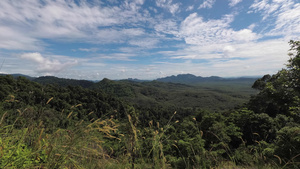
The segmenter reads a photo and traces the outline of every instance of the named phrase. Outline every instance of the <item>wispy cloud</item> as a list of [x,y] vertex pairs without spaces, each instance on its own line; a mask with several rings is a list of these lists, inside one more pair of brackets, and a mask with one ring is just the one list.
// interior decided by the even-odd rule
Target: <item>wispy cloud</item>
[[180,37],[184,38],[187,44],[199,45],[203,45],[223,43],[233,42],[236,43],[253,41],[258,39],[260,36],[253,32],[249,29],[244,29],[237,31],[230,28],[230,24],[233,20],[234,17],[231,15],[225,15],[222,19],[218,20],[210,20],[206,21],[200,16],[196,12],[190,15],[182,22],[179,34]]
[[113,53],[109,54],[99,54],[98,57],[99,58],[112,61],[134,61],[136,60],[130,58],[137,56],[135,55],[137,54],[130,53]]
[[[235,76],[252,75],[258,75],[271,74],[282,68],[288,58],[287,54],[289,47],[286,41],[282,39],[278,39],[274,40],[270,40],[261,42],[254,42],[235,44],[220,44],[222,45],[213,44],[210,46],[201,47],[194,45],[179,51],[169,51],[164,54],[171,56],[176,62],[169,61],[164,63],[159,63],[165,65],[159,69],[168,75],[172,75],[172,71],[174,72],[193,73],[197,75],[207,76],[214,75],[229,77]],[[200,63],[196,60],[205,60]],[[172,70],[170,73],[168,69]],[[183,60],[179,62],[178,60]]]
[[173,3],[172,0],[156,0],[156,5],[159,7],[163,8],[168,9],[170,13],[174,14],[179,11],[180,3]]
[[129,41],[129,44],[145,48],[156,48],[156,47],[159,42],[159,40],[155,38],[144,38],[140,39],[137,39]]
[[39,50],[43,48],[43,42],[39,40],[36,38],[29,36],[28,34],[22,33],[22,31],[15,30],[10,28],[11,27],[1,26],[0,24],[0,49],[17,50],[19,49],[24,50]]
[[[66,41],[70,40],[85,41],[83,42],[91,41],[96,42],[100,39],[104,39],[107,41],[100,41],[103,43],[120,42],[120,39],[132,38],[139,35],[144,31],[140,28],[132,28],[126,29],[114,28],[127,23],[132,24],[140,22],[145,22],[147,19],[144,14],[139,12],[140,6],[145,2],[142,0],[136,0],[132,2],[125,1],[118,6],[109,7],[99,6],[91,6],[87,1],[81,1],[77,3],[74,1],[39,1],[24,1],[20,2],[14,1],[0,1],[0,22],[4,25],[9,25],[9,27],[2,26],[0,34],[0,48],[9,49],[35,49],[40,48],[39,39],[49,39]],[[113,28],[110,29],[98,29],[102,27],[104,28],[109,26]],[[116,36],[109,36],[117,34]]]
[[194,9],[194,5],[190,5],[192,6],[188,6],[186,9],[186,11],[192,11]]
[[88,52],[95,52],[99,50],[99,48],[80,48],[77,50],[81,51]]
[[178,23],[174,20],[168,19],[170,20],[165,19],[162,19],[158,20],[154,27],[155,31],[159,33],[166,34],[174,35],[177,34],[179,27]]
[[289,38],[299,38],[300,32],[300,4],[295,4],[291,9],[283,11],[279,14],[276,20],[276,25],[274,29],[270,31],[271,35],[282,35],[293,36]]
[[205,8],[212,8],[216,1],[217,0],[204,0],[204,2],[200,5],[198,9]]
[[295,1],[291,0],[285,0],[267,1],[263,1],[255,0],[255,1],[250,7],[251,10],[248,12],[251,13],[252,12],[259,13],[263,16],[263,20],[262,21],[268,22],[272,21],[272,24],[268,23],[270,28],[266,34],[270,36],[285,36],[288,38],[295,38],[299,37],[300,33],[300,3],[296,3]]
[[241,0],[229,0],[230,3],[229,4],[230,7],[232,7],[236,5],[241,2],[243,1]]

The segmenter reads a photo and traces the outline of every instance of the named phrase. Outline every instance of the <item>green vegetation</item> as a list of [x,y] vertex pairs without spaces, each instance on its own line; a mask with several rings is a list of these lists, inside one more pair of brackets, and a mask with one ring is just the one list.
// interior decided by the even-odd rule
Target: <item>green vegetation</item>
[[[82,81],[75,85],[65,85],[61,78],[59,83],[52,83],[56,79],[52,77],[51,83],[39,83],[31,81],[23,77],[0,76],[0,168],[300,168],[300,41],[290,41],[291,49],[290,59],[286,68],[273,75],[266,75],[253,83],[253,87],[257,91],[248,88],[249,82],[227,82],[222,85],[211,82],[200,83],[193,85],[157,82],[112,81],[105,79],[97,83]],[[69,80],[66,84],[74,82]]]
[[90,81],[84,80],[79,80],[67,79],[63,79],[51,76],[45,76],[43,77],[35,78],[32,80],[41,84],[47,85],[48,84],[58,85],[62,87],[75,86],[80,86],[84,88],[88,88],[94,85],[94,83]]
[[250,96],[258,92],[250,88],[254,81],[246,82],[234,82],[230,81],[224,82],[209,82],[197,83],[193,85],[189,85],[176,83],[166,83],[157,81],[147,82],[136,82],[124,80],[122,81],[113,81],[105,79],[94,85],[94,88],[103,90],[107,93],[111,94],[141,108],[150,109],[154,107],[160,107],[158,111],[161,111],[161,107],[172,107],[177,110],[181,108],[202,109],[213,111],[230,109],[247,102],[250,98]]

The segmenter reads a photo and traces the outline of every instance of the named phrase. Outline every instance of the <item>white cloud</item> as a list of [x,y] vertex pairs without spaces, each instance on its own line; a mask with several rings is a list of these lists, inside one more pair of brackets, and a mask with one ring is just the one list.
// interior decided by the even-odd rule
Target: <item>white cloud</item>
[[[81,42],[82,46],[71,48],[81,51],[98,53],[87,53],[84,58],[79,58],[75,61],[69,57],[42,54],[38,53],[26,53],[19,57],[13,56],[12,51],[0,55],[0,58],[9,58],[3,70],[7,72],[12,71],[41,74],[46,73],[55,73],[55,75],[71,75],[82,78],[108,77],[114,79],[123,77],[152,78],[163,75],[170,75],[183,72],[206,76],[215,75],[225,76],[238,75],[253,75],[271,73],[281,68],[287,59],[286,54],[288,49],[287,40],[281,40],[300,36],[300,4],[295,0],[254,0],[249,12],[261,14],[263,19],[254,23],[249,23],[244,27],[237,28],[232,26],[238,23],[243,16],[238,12],[218,18],[212,14],[200,14],[206,10],[200,10],[196,13],[188,14],[196,8],[195,4],[188,4],[181,9],[182,4],[174,0],[156,0],[146,4],[144,0],[126,0],[122,1],[112,0],[105,1],[69,0],[32,0],[18,1],[0,0],[0,49],[17,50],[40,51],[49,46],[49,50],[42,53],[54,52],[56,45],[62,44],[67,46]],[[205,0],[198,8],[214,8],[216,0]],[[229,7],[233,7],[242,2],[242,0],[228,0]],[[142,59],[148,59],[147,61],[161,61],[162,57],[165,63],[151,63],[145,65],[146,61]],[[232,12],[246,8],[231,8]],[[277,36],[269,38],[275,40],[264,40],[268,36]],[[100,45],[108,43],[117,43],[117,45]],[[92,43],[93,47],[88,47],[86,43]],[[96,54],[101,52],[105,49],[105,54]],[[165,49],[171,45],[172,49]],[[149,49],[156,48],[155,52]],[[212,16],[216,19],[206,18]],[[11,59],[12,56],[19,59]],[[240,20],[234,21],[235,17]],[[52,43],[46,44],[48,40]]]
[[[136,60],[130,58],[137,56],[135,55],[137,54],[130,53],[114,53],[110,54],[100,54],[99,53],[98,58],[108,60],[110,60],[117,61],[115,60],[122,61],[134,61]],[[93,58],[96,59],[97,59],[97,58]]]
[[237,41],[240,42],[247,42],[255,40],[256,40],[260,37],[255,33],[251,31],[253,30],[247,29],[242,29],[242,30],[234,32],[233,35],[233,37],[232,38]]
[[[119,25],[127,24],[136,25],[134,24],[146,22],[149,18],[143,13],[138,12],[145,0],[136,0],[132,2],[125,1],[121,2],[119,6],[102,6],[98,4],[94,6],[88,2],[83,0],[78,2],[65,0],[57,1],[43,1],[35,0],[18,2],[20,1],[5,1],[0,1],[0,21],[2,25],[0,33],[0,48],[7,49],[34,50],[41,49],[41,45],[39,45],[39,39],[47,39],[69,41],[94,42],[98,42],[99,39],[111,39],[111,34],[115,33],[116,27],[119,27],[118,32],[123,32],[115,36],[113,41],[101,41],[101,43],[121,42],[117,39],[132,38],[140,35],[141,31],[131,26],[133,28],[122,30]],[[106,33],[102,34],[104,27],[112,27],[112,29],[106,29]],[[169,10],[175,11],[175,5]]]
[[278,15],[276,22],[276,24],[275,28],[269,33],[276,35],[286,35],[290,36],[294,34],[295,35],[299,36],[300,34],[300,3],[296,4],[291,9],[283,11],[279,14]]
[[139,5],[143,5],[145,1],[146,0],[135,0],[135,3]]
[[229,45],[227,47],[226,45],[223,49],[223,53],[225,58],[229,58],[232,53],[236,51],[236,50],[233,46]]
[[252,24],[248,26],[248,29],[252,30],[258,25],[254,24]]
[[236,5],[241,2],[243,1],[241,0],[228,0],[230,1],[229,6],[232,7]]
[[198,9],[207,8],[212,8],[215,3],[216,0],[204,0],[204,2],[200,5]]
[[[253,4],[250,7],[250,9],[253,9],[253,11],[248,11],[251,12],[258,12],[262,11],[263,13],[263,20],[269,17],[272,13],[277,12],[277,11],[280,7],[280,4],[279,3],[275,1],[271,2],[268,1],[270,0],[255,0]],[[292,1],[288,0],[288,1],[284,3],[288,4]]]
[[178,32],[178,25],[176,21],[174,20],[168,20],[164,19],[166,20],[159,20],[158,23],[155,24],[154,28],[157,32],[165,34],[169,34],[176,35]]
[[173,4],[169,7],[170,13],[174,14],[180,10],[180,8],[179,10],[180,4],[178,3],[174,3],[176,4]]
[[127,41],[129,39],[137,38],[145,34],[143,29],[138,28],[134,29],[125,29],[127,28],[121,29],[115,29],[111,28],[109,29],[105,29],[99,30],[95,33],[94,37],[91,41],[91,42],[98,43],[123,43]]
[[70,60],[64,63],[63,63],[59,60],[58,59],[64,56],[53,56],[53,59],[48,58],[44,57],[39,53],[26,53],[24,54],[23,54],[19,57],[22,59],[28,60],[33,62],[34,63],[32,64],[37,66],[35,71],[36,71],[39,73],[45,73],[50,74],[60,72],[70,67],[77,65],[79,63],[75,60],[74,62],[74,60],[70,61]]
[[17,50],[15,49],[30,50],[38,50],[42,48],[42,42],[35,38],[28,36],[28,34],[19,32],[18,30],[14,30],[8,27],[0,25],[0,49]]
[[192,11],[194,9],[194,5],[190,5],[192,6],[188,6],[186,9],[186,11]]
[[159,40],[155,38],[145,38],[141,39],[137,39],[129,41],[129,44],[145,48],[155,48],[156,46],[159,42]]
[[99,50],[99,48],[80,48],[77,50],[81,51],[88,52],[95,52]]
[[[192,73],[196,75],[207,76],[215,75],[224,77],[241,76],[245,75],[254,76],[268,74],[273,74],[282,69],[289,58],[287,55],[289,46],[286,40],[279,39],[260,42],[254,42],[235,44],[216,44],[205,47],[200,47],[195,45],[184,49],[184,50],[164,52],[174,59],[184,59],[179,64],[177,60],[174,64],[173,62],[159,63],[164,65],[159,70],[166,73],[168,75],[176,74],[175,72],[183,71],[185,73]],[[198,63],[192,61],[196,59],[197,60],[201,59],[207,61]],[[190,62],[183,62],[188,61]]]
[[201,17],[196,14],[198,13],[194,13],[190,15],[182,22],[179,34],[179,38],[180,37],[184,38],[187,44],[200,45],[216,44],[232,42],[233,43],[247,42],[256,40],[260,37],[255,33],[251,31],[253,30],[247,29],[243,29],[238,31],[234,31],[234,30],[230,28],[230,24],[233,20],[233,15],[225,15],[222,19],[218,20],[210,20],[206,21]]
[[23,54],[22,53],[21,58],[31,60],[37,63],[40,63],[41,64],[45,62],[45,58],[43,57],[42,56],[40,53],[25,53],[27,54]]
[[156,0],[156,5],[159,7],[164,8],[169,10],[169,12],[173,14],[173,15],[179,11],[180,3],[173,3],[172,0]]
[[[281,39],[275,39],[261,42],[253,42],[233,44],[229,43],[225,44],[211,44],[206,46],[188,45],[180,50],[174,51],[167,51],[163,52],[165,57],[173,57],[173,59],[180,59],[181,61],[168,60],[163,62],[144,64],[137,64],[132,62],[128,62],[125,65],[120,63],[111,64],[103,64],[104,60],[113,60],[132,61],[132,57],[136,56],[135,54],[121,53],[116,53],[108,55],[103,54],[96,57],[87,58],[77,60],[81,68],[77,70],[75,66],[71,69],[66,69],[55,75],[59,75],[62,77],[85,79],[101,79],[105,77],[112,79],[122,79],[130,77],[144,79],[152,79],[160,77],[182,73],[190,73],[201,76],[210,76],[214,75],[226,77],[249,75],[256,75],[273,74],[285,66],[284,65],[289,57],[287,55],[289,47],[288,42]],[[38,53],[28,53],[25,57],[36,65],[43,65],[41,63],[48,59],[49,61],[58,60],[62,64],[72,62],[69,57],[63,58],[60,56],[49,56],[45,57]],[[197,62],[198,58],[206,61],[204,62]],[[42,72],[46,74],[50,72]],[[7,71],[7,66],[6,69],[2,71]]]
[[299,37],[300,33],[300,3],[296,3],[296,1],[292,0],[275,0],[271,1],[261,0],[255,0],[255,1],[250,7],[251,11],[250,9],[249,13],[253,12],[257,13],[261,13],[263,17],[262,21],[266,23],[265,24],[269,26],[270,28],[265,34],[269,36],[287,36],[287,38]]

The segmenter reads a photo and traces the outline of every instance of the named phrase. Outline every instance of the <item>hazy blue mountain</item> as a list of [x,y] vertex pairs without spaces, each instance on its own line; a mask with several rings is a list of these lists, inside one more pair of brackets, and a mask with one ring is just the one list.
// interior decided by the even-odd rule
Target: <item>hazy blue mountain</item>
[[143,80],[135,78],[129,78],[125,80],[120,80],[122,81],[126,81],[139,82],[148,82],[152,80]]
[[[180,74],[178,75],[174,75],[162,78],[159,78],[153,81],[172,83],[177,83],[182,84],[193,85],[210,84],[217,85],[215,84],[222,85],[228,85],[232,83],[248,84],[251,85],[260,77],[247,77],[229,78],[225,78],[216,76],[204,77],[200,76],[196,76],[192,74]],[[84,88],[90,88],[101,81],[102,80],[89,81],[91,80],[82,80],[70,79],[60,78],[52,76],[32,77],[27,75],[21,74],[0,74],[1,75],[10,75],[16,78],[20,76],[39,83],[42,84],[55,84],[61,86],[80,86]],[[147,82],[151,82],[151,80],[144,80],[128,78],[129,79],[117,80],[111,80],[109,81],[132,82],[140,83]]]
[[157,79],[157,81],[164,82],[174,83],[191,84],[196,84],[206,82],[247,82],[251,83],[258,79],[257,78],[247,77],[229,78],[224,78],[216,76],[205,77],[192,75],[193,74],[180,74],[176,76],[170,76],[162,78]]

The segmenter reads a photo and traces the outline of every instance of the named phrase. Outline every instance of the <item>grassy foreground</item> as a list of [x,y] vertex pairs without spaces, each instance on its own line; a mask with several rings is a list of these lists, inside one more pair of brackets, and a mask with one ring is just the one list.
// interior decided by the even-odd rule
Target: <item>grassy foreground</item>
[[[160,126],[159,122],[149,121],[148,127],[140,128],[138,116],[133,108],[128,108],[126,121],[120,122],[113,117],[105,119],[94,119],[89,122],[74,120],[73,111],[64,117],[69,126],[65,128],[48,129],[43,122],[38,120],[32,123],[25,115],[32,110],[28,109],[22,110],[17,110],[19,114],[14,120],[12,124],[7,124],[6,120],[9,115],[7,112],[2,113],[0,124],[0,168],[113,168],[205,168],[295,168],[299,167],[299,159],[300,153],[289,159],[283,158],[275,154],[276,150],[276,145],[268,143],[266,140],[260,140],[260,133],[252,133],[257,139],[254,144],[247,145],[237,130],[232,126],[226,127],[219,123],[215,123],[208,131],[199,123],[206,123],[214,116],[205,114],[200,122],[197,118],[201,116],[187,118],[181,121],[175,119],[176,111],[165,126]],[[288,139],[284,138],[287,144],[292,144],[293,151],[298,151],[299,135],[300,127],[293,127],[290,134],[297,134]],[[234,135],[242,141],[237,148],[233,148],[230,143],[234,137],[232,135]],[[231,116],[251,114],[246,110],[241,110],[242,112],[231,114]],[[226,130],[237,131],[231,135],[226,133],[222,133],[223,126]],[[206,143],[209,139],[211,142],[208,147]]]

